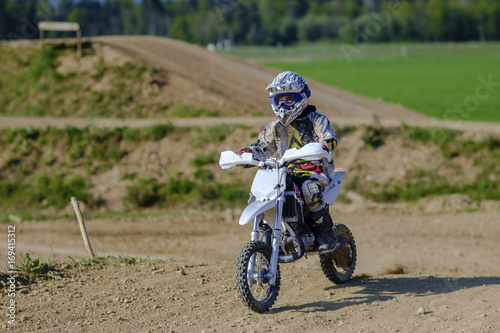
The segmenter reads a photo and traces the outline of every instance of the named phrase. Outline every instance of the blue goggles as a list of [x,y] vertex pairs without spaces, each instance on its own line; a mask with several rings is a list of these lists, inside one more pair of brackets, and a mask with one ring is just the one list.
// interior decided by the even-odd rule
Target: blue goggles
[[282,106],[283,104],[287,106],[292,106],[296,103],[303,99],[303,94],[299,93],[283,93],[285,94],[281,94],[270,97],[270,102],[274,107],[278,108]]

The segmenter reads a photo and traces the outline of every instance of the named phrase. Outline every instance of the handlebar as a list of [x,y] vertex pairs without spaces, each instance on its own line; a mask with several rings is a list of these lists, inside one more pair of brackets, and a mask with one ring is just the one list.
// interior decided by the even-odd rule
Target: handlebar
[[329,160],[331,159],[331,153],[326,151],[322,148],[323,144],[321,143],[310,143],[299,149],[294,148],[287,150],[281,158],[269,158],[263,161],[254,159],[252,153],[244,153],[239,155],[231,151],[225,151],[221,153],[219,164],[222,169],[228,169],[237,166],[242,166],[247,167],[256,166],[260,168],[270,167],[271,168],[281,167],[286,164],[299,159],[318,160],[325,158]]
[[236,154],[231,151],[226,151],[221,153],[219,164],[222,169],[227,169],[231,168],[235,166],[241,166],[245,168],[257,167],[261,168],[265,168],[269,167],[272,168],[283,165],[279,162],[277,158],[269,158],[263,161],[255,159],[251,153]]

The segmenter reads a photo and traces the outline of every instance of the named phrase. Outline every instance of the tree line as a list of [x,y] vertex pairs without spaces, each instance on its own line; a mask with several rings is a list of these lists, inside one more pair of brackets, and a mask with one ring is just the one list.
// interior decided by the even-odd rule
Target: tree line
[[[0,0],[0,39],[38,39],[37,21],[71,21],[80,23],[83,36],[116,35],[151,35],[166,36],[204,45],[224,40],[239,44],[270,45],[287,45],[308,41],[332,40],[343,42],[362,42],[367,39],[374,42],[403,41],[483,41],[500,39],[500,1],[496,0],[204,0]],[[48,37],[61,37],[64,33],[50,32]]]

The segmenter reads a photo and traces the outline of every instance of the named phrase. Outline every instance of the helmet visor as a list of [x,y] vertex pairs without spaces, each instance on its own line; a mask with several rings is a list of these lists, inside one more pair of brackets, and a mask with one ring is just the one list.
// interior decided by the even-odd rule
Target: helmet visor
[[294,93],[283,93],[285,94],[281,94],[270,97],[270,103],[276,108],[278,108],[284,104],[285,105],[291,107],[289,106],[294,106],[297,102],[303,99],[303,95],[302,94]]

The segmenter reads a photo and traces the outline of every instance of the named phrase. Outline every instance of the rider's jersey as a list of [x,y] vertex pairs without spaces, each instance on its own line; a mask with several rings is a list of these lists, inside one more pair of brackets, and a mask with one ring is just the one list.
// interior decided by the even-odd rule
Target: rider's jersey
[[260,134],[256,143],[250,145],[254,158],[259,159],[269,158],[277,151],[280,157],[282,156],[287,149],[294,148],[300,148],[309,143],[314,142],[324,142],[328,144],[330,150],[335,149],[337,142],[336,135],[331,124],[326,116],[316,111],[316,107],[310,104],[296,119],[287,126],[283,125],[279,120],[272,121]]
[[[278,120],[271,122],[260,134],[257,142],[250,145],[252,151],[253,157],[260,160],[271,157],[277,151],[281,158],[286,150],[292,148],[301,148],[308,143],[317,142],[325,142],[331,151],[335,148],[337,143],[335,132],[331,124],[326,116],[317,112],[315,106],[309,105],[296,119],[286,126]],[[292,179],[296,184],[300,186],[305,201],[310,211],[318,211],[322,209],[327,205],[322,198],[322,191],[329,182],[334,168],[333,160],[330,162],[323,160],[321,161],[298,161],[289,165],[288,168],[292,175]]]

